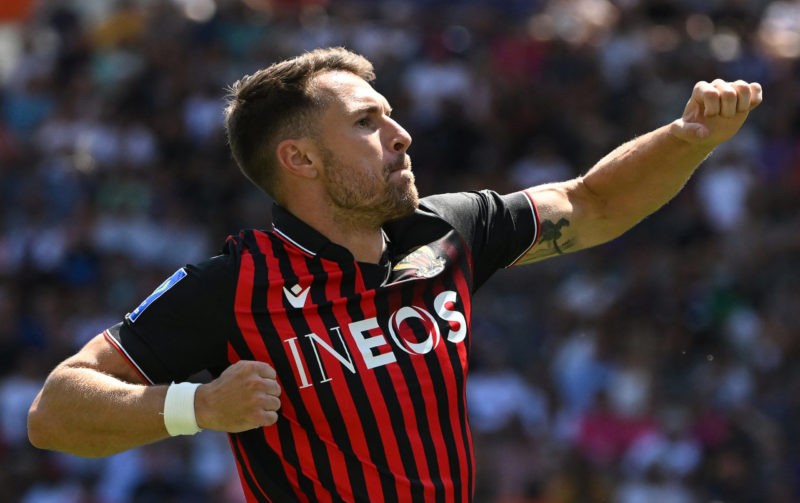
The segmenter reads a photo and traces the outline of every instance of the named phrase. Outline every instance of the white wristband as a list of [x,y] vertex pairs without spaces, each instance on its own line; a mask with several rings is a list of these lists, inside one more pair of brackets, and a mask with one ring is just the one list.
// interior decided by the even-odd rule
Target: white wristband
[[194,401],[195,393],[200,384],[198,383],[183,382],[181,383],[173,383],[168,387],[165,400],[163,413],[165,426],[167,431],[171,436],[184,435],[193,435],[202,430],[198,426],[196,421]]

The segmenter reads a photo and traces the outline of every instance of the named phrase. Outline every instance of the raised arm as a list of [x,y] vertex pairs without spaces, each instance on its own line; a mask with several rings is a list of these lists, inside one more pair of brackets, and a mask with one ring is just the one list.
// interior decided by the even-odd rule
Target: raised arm
[[[146,385],[130,364],[102,335],[98,335],[76,354],[63,362],[52,371],[30,409],[28,419],[28,438],[36,447],[90,457],[105,456],[157,441],[168,437],[163,415],[167,386]],[[276,423],[280,391],[273,368],[264,362],[240,361],[227,369],[217,379],[198,388],[195,397],[196,422],[200,428],[231,432],[243,431]]]
[[565,182],[548,184],[527,189],[536,203],[542,227],[539,241],[518,264],[529,263],[603,243],[615,238],[661,207],[678,193],[698,166],[716,146],[732,137],[742,126],[750,111],[762,102],[762,90],[760,84],[741,81],[729,82],[716,80],[696,83],[681,117],[673,122],[621,145],[603,158],[583,176]]

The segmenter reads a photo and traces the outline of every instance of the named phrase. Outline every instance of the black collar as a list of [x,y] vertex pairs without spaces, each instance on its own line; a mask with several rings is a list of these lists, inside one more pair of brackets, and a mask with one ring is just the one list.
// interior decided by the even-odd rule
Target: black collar
[[[291,213],[286,209],[274,203],[272,208],[273,230],[281,237],[295,246],[304,253],[310,256],[323,258],[339,262],[353,262],[354,258],[350,251],[344,247],[332,242],[325,236]],[[391,243],[386,232],[382,229],[383,237],[388,253]]]

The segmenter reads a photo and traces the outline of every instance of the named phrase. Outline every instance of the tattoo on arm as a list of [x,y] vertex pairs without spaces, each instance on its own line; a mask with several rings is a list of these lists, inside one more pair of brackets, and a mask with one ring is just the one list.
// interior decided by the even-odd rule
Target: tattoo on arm
[[570,225],[569,221],[562,217],[558,222],[554,223],[550,220],[546,220],[541,223],[541,241],[543,245],[547,242],[551,242],[556,254],[560,255],[564,253],[571,243],[571,240],[564,240],[562,245],[565,249],[560,248],[558,241],[562,236],[561,227],[567,227]]
[[570,236],[566,228],[570,226],[570,221],[564,218],[560,218],[556,223],[550,220],[541,220],[541,234],[538,242],[519,263],[524,264],[530,263],[560,255],[567,253],[575,246],[575,236]]

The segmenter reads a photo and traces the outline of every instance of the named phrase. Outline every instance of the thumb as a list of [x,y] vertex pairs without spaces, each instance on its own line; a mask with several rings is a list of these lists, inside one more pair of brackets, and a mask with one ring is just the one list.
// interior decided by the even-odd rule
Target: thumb
[[695,122],[690,122],[682,118],[676,120],[671,124],[670,131],[674,136],[690,143],[694,143],[699,142],[709,137],[710,132],[707,126],[701,123]]

